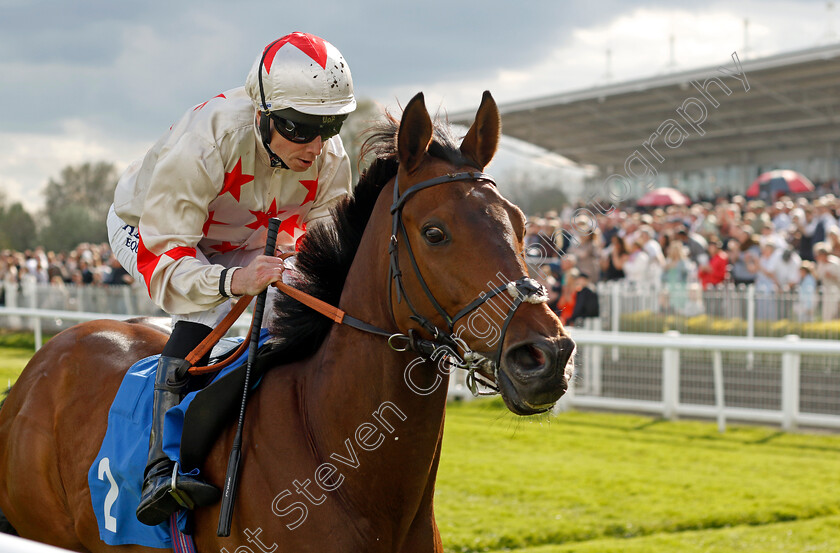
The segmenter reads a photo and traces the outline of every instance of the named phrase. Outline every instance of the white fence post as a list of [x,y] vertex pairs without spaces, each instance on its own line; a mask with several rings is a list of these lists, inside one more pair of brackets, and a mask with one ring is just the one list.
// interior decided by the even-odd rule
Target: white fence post
[[[747,287],[747,338],[751,339],[755,337],[755,313],[756,309],[755,294],[755,285],[750,283]],[[751,351],[747,353],[747,370],[752,370],[754,365],[754,352]]]
[[[6,307],[14,308],[18,306],[18,286],[16,282],[10,281],[4,281],[5,293],[5,303]],[[13,329],[19,328],[23,325],[19,316],[10,316],[8,326]]]
[[[792,430],[796,428],[797,422],[799,415],[800,391],[800,354],[796,352],[784,352],[782,357],[781,399],[782,407],[782,428],[785,430]],[[801,338],[796,335],[786,335],[785,340],[791,342],[795,342]]]
[[[663,417],[669,420],[677,419],[677,411],[679,403],[680,355],[680,350],[676,348],[664,347],[662,357],[662,387]],[[680,333],[674,330],[665,332],[666,336],[672,338],[679,337]]]
[[[587,385],[586,389],[589,394],[600,397],[602,388],[602,370],[603,348],[599,345],[584,346],[585,355],[585,359],[587,363],[587,371],[585,375]],[[584,329],[596,331],[601,331],[602,327],[600,318],[586,318]]]
[[716,349],[713,354],[713,378],[714,382],[715,402],[717,415],[718,431],[723,434],[726,430],[725,405],[724,386],[722,368],[722,352]]
[[133,315],[137,314],[134,308],[131,286],[127,285],[120,286],[120,288],[125,305],[126,309],[126,314]]
[[[27,298],[27,302],[31,309],[38,309],[37,294],[37,283],[34,277],[22,279],[21,284],[24,298]],[[39,350],[42,344],[42,325],[40,317],[31,317],[30,322],[31,327],[34,333],[35,351]]]
[[[611,329],[614,334],[618,334],[620,330],[620,290],[619,281],[610,281],[611,299]],[[611,353],[613,363],[619,361],[619,350],[617,347],[613,347]]]

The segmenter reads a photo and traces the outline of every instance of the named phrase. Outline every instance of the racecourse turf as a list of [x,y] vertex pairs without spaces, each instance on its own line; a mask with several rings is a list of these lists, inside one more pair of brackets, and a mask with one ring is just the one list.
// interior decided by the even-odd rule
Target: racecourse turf
[[18,376],[34,353],[34,337],[31,333],[13,332],[4,331],[0,333],[0,386],[3,391],[9,385],[14,383]]
[[448,407],[444,445],[436,492],[436,516],[447,552],[514,551],[518,553],[625,552],[832,552],[840,552],[840,435],[826,434],[783,433],[774,428],[732,425],[721,435],[713,422],[670,422],[643,416],[570,412],[551,417],[520,419],[509,413],[497,399],[466,404],[453,403]]
[[[828,433],[784,433],[775,428],[730,425],[722,435],[713,422],[669,421],[643,416],[574,412],[525,418],[513,416],[498,399],[449,403],[443,449],[436,491],[436,517],[447,552],[584,553],[777,553],[840,553],[840,435]],[[31,343],[0,335],[0,378],[13,381],[33,352]]]

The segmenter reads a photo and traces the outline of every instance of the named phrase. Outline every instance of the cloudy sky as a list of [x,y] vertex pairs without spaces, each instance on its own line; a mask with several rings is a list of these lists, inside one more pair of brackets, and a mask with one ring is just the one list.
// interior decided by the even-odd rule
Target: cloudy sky
[[[269,41],[295,30],[314,33],[337,45],[351,66],[357,97],[370,98],[392,109],[424,90],[428,106],[452,112],[476,107],[482,90],[489,89],[500,104],[606,83],[615,82],[695,67],[726,64],[734,50],[742,59],[815,46],[836,39],[836,8],[823,1],[707,1],[703,2],[588,0],[427,0],[412,3],[390,0],[253,1],[181,0],[0,0],[0,189],[8,202],[21,201],[32,212],[41,206],[43,185],[66,165],[88,161],[111,161],[121,167],[142,154],[186,109],[242,83],[255,57]],[[674,36],[673,63],[668,41]],[[745,48],[744,19],[749,21]],[[609,69],[606,50],[612,51]]]

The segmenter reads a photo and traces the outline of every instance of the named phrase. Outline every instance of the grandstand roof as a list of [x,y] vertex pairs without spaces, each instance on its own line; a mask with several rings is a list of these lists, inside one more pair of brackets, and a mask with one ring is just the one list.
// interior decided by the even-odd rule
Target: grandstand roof
[[[840,43],[756,59],[739,60],[750,90],[730,74],[738,73],[736,62],[731,60],[721,66],[712,66],[601,86],[529,100],[500,105],[504,133],[540,146],[582,164],[594,164],[610,172],[623,170],[625,161],[637,150],[653,163],[652,155],[642,146],[668,118],[677,121],[690,135],[681,146],[671,149],[663,145],[663,136],[658,136],[655,148],[664,159],[658,166],[664,170],[674,169],[689,170],[707,167],[771,162],[781,159],[807,159],[814,156],[831,157],[840,153],[840,120]],[[678,115],[677,110],[690,97],[701,100],[708,111],[705,122],[700,125],[706,133],[702,136]],[[691,82],[700,86],[711,77],[719,78],[732,92],[728,96],[715,84],[709,84],[707,91],[720,104],[717,108]],[[699,120],[702,108],[688,105],[685,112]],[[467,122],[467,113],[451,116],[452,122]]]

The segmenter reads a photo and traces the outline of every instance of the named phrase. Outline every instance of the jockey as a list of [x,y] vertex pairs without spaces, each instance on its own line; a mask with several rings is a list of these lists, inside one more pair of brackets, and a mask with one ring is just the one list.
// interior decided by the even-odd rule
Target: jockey
[[310,223],[329,215],[330,206],[351,191],[351,166],[338,132],[356,104],[350,70],[340,52],[328,42],[311,34],[293,33],[271,43],[258,55],[243,87],[232,89],[188,110],[141,159],[132,163],[120,177],[108,218],[109,240],[116,258],[135,279],[144,282],[153,301],[173,318],[174,327],[157,366],[149,452],[137,518],[146,525],[159,525],[182,506],[211,504],[221,496],[217,488],[189,474],[173,474],[174,464],[162,450],[163,413],[179,402],[188,382],[186,356],[231,309],[230,298],[258,294],[283,277],[284,263],[279,257],[263,255],[269,217],[281,218],[276,251],[291,251]]

